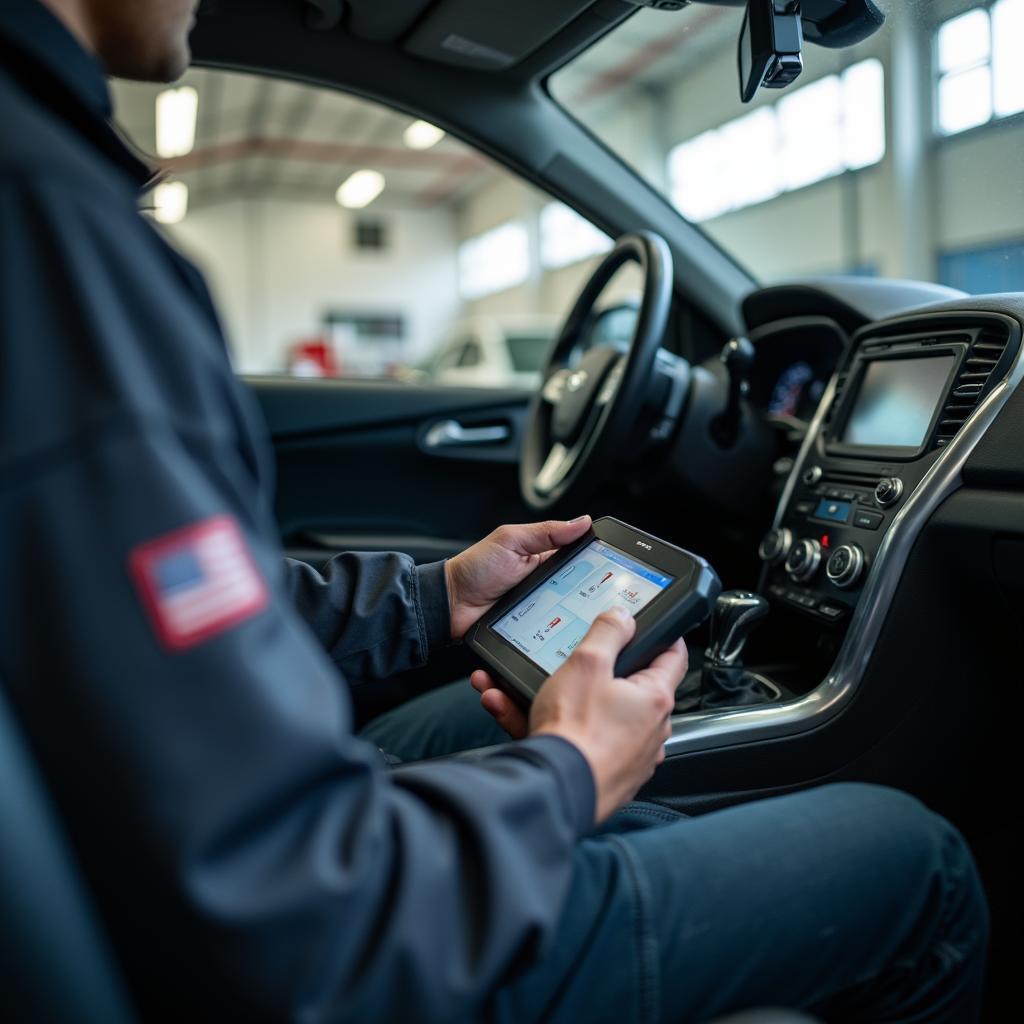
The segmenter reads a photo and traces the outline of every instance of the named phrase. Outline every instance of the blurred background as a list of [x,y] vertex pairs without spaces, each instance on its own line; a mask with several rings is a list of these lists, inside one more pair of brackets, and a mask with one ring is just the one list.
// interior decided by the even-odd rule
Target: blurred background
[[[238,372],[318,376],[388,376],[402,380],[487,387],[534,386],[554,331],[610,240],[590,223],[430,124],[336,91],[232,72],[195,69],[172,88],[115,82],[116,117],[127,135],[165,176],[149,200],[161,229],[205,270],[221,310]],[[780,93],[763,90],[749,107],[740,104],[735,77],[739,10],[694,6],[673,13],[643,10],[549,80],[554,97],[764,284],[797,276],[849,274],[932,280],[974,292],[1024,289],[1024,184],[1015,162],[1024,141],[1024,0],[890,2],[887,27],[861,46],[837,52],[806,46],[804,73],[795,86]],[[601,328],[611,338],[629,339],[636,282],[619,274]]]

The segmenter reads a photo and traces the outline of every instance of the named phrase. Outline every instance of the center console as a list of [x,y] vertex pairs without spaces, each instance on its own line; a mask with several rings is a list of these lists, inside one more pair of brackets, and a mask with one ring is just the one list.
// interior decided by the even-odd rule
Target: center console
[[[726,665],[728,681],[742,677],[745,704],[709,704],[707,676],[677,710],[666,752],[670,756],[804,734],[814,735],[850,704],[867,671],[911,553],[927,522],[959,485],[964,464],[1024,376],[1020,320],[993,302],[990,307],[946,307],[870,324],[855,333],[814,414],[785,483],[771,527],[760,543],[761,570],[756,595],[729,594],[737,607],[752,598],[769,600],[770,609],[747,649],[746,664]],[[749,678],[764,680],[779,691],[777,696],[756,694]],[[708,649],[712,681],[722,673]]]
[[758,553],[764,565],[759,590],[773,602],[815,618],[824,630],[847,628],[886,537],[897,517],[959,430],[1005,373],[1014,356],[1005,326],[979,316],[963,327],[927,328],[869,328],[856,338],[818,417],[812,425],[800,459],[785,490],[773,527],[763,538]]

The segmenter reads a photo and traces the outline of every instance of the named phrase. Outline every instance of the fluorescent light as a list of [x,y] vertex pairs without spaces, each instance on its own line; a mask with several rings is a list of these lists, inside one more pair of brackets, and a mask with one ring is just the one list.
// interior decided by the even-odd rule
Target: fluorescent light
[[175,224],[183,220],[186,214],[188,205],[188,185],[181,181],[163,182],[156,186],[153,192],[154,210],[154,216],[157,221],[164,224]]
[[198,94],[195,88],[188,85],[159,92],[156,99],[156,144],[157,154],[161,157],[168,158],[182,156],[191,151],[194,145],[198,104]]
[[354,209],[363,208],[373,201],[383,190],[385,186],[385,178],[379,171],[364,169],[355,172],[346,179],[338,188],[336,194],[337,202],[344,207]]
[[403,134],[403,141],[407,147],[416,150],[423,150],[428,149],[437,144],[446,134],[442,129],[424,120],[418,120],[411,123],[405,130]]

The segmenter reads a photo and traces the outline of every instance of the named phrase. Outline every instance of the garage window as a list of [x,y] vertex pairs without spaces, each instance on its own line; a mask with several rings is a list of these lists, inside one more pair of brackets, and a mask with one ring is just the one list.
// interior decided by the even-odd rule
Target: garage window
[[529,236],[526,225],[520,221],[510,221],[460,243],[458,252],[459,284],[462,295],[467,299],[476,299],[511,288],[527,280],[530,270]]
[[542,359],[587,270],[611,242],[583,218],[434,125],[342,91],[257,75],[193,67],[174,88],[118,81],[112,87],[116,117],[124,131],[160,172],[164,181],[144,201],[159,229],[203,269],[221,313],[236,369],[241,373],[354,378],[390,377],[412,385],[528,388],[539,382]]
[[935,42],[937,77],[936,92],[937,128],[941,134],[951,135],[1024,110],[1024,65],[1020,58],[1020,42],[1024,35],[1024,0],[999,0],[990,6],[979,7],[948,20],[939,27]]
[[[885,155],[884,71],[881,62],[871,58],[791,92],[771,106],[766,105],[676,146],[668,157],[671,197],[686,218],[699,222],[756,204],[836,175],[878,163]],[[758,174],[750,174],[750,160],[756,154]]]

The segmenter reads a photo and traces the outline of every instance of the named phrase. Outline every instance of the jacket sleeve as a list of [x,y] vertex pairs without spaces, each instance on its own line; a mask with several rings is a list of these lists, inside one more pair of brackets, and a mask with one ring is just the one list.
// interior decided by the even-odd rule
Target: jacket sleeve
[[352,681],[381,679],[425,664],[430,654],[450,641],[450,617],[443,561],[416,567],[409,556],[396,553],[343,553],[331,559],[321,572],[302,562],[285,558],[285,584],[298,614],[306,621],[339,669]]
[[[6,309],[0,337],[5,370],[0,385],[0,675],[46,777],[146,1019],[346,1021],[473,1018],[490,990],[549,943],[570,885],[573,844],[593,823],[594,783],[581,752],[557,737],[537,737],[476,762],[427,763],[388,773],[372,746],[352,736],[349,699],[335,666],[296,611],[245,439],[230,432],[237,415],[188,417],[189,395],[196,409],[231,406],[238,386],[198,344],[220,344],[168,275],[167,258],[123,211],[77,200],[74,183],[54,194],[0,194],[0,296]],[[234,545],[196,547],[213,522],[235,539]],[[411,646],[424,642],[402,613]],[[76,415],[74,434],[61,428]]]

